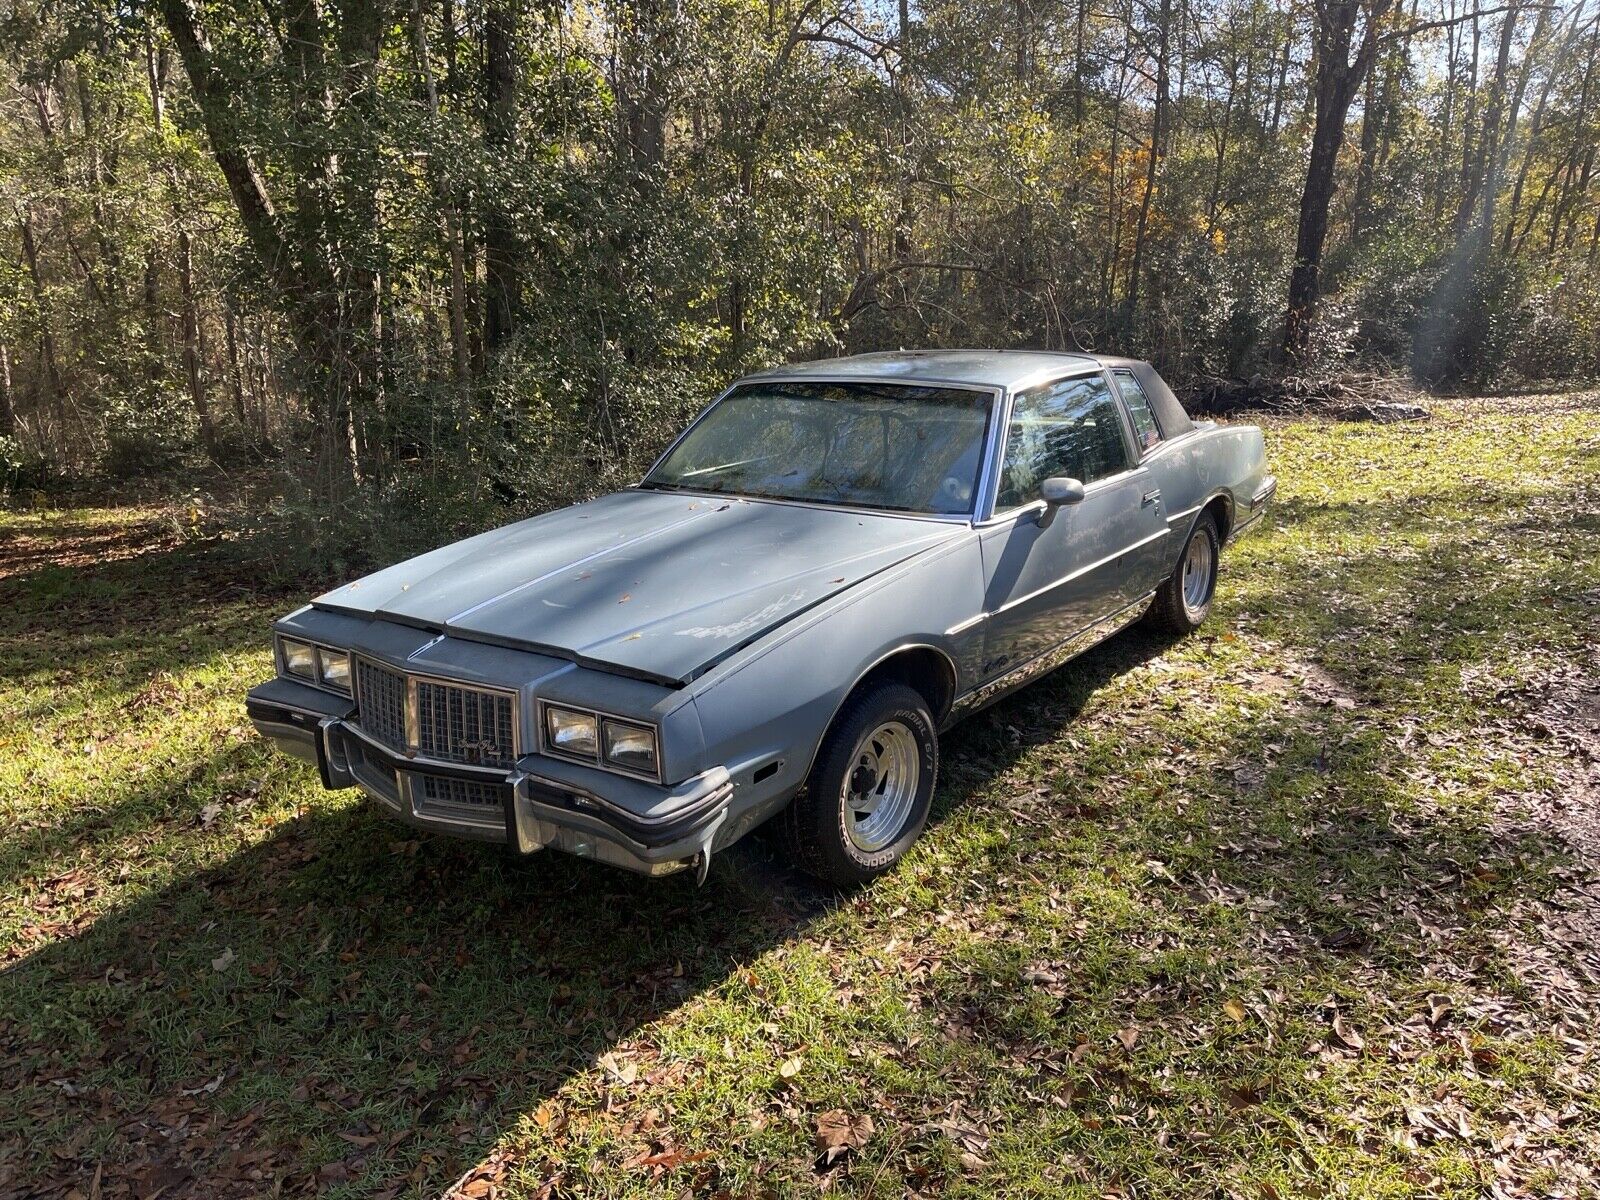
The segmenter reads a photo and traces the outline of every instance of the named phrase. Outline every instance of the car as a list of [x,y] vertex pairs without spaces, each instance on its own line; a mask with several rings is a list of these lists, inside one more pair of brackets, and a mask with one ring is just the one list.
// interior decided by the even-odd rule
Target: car
[[503,844],[521,856],[548,847],[656,876],[691,868],[703,882],[713,855],[774,817],[798,865],[835,886],[856,886],[895,865],[926,826],[938,771],[941,731],[1143,617],[1179,635],[1197,627],[1211,611],[1221,549],[1261,519],[1275,493],[1258,427],[1192,421],[1156,370],[1143,361],[1083,353],[949,351],[866,354],[768,369],[737,382],[693,419],[636,486],[471,537],[334,588],[274,624],[275,677],[248,692],[247,712],[260,733],[315,764],[326,789],[361,788],[395,818],[426,831]]

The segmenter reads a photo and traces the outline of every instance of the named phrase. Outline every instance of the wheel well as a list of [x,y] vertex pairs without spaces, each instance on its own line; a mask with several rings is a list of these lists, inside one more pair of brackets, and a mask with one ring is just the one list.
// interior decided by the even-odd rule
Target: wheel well
[[1231,504],[1226,496],[1220,495],[1209,502],[1205,507],[1203,511],[1211,514],[1217,527],[1219,545],[1226,544],[1232,527],[1232,508]]
[[924,697],[936,724],[943,720],[953,702],[956,684],[954,667],[944,653],[931,647],[917,646],[898,650],[877,664],[857,683],[852,693],[869,684],[891,679],[910,686]]

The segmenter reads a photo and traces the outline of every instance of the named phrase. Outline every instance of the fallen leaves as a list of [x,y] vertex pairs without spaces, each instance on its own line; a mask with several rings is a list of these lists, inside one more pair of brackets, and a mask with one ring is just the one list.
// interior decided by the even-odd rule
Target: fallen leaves
[[1342,1016],[1339,1012],[1335,1011],[1332,1017],[1331,1024],[1333,1037],[1340,1046],[1352,1053],[1358,1053],[1365,1047],[1365,1040],[1359,1033],[1346,1025]]
[[607,1052],[599,1058],[599,1065],[607,1076],[625,1086],[630,1086],[637,1080],[639,1068],[637,1062],[630,1059],[624,1059],[614,1052]]
[[814,1142],[819,1155],[817,1170],[822,1171],[830,1167],[839,1159],[852,1152],[858,1152],[864,1148],[874,1132],[875,1126],[871,1116],[864,1114],[853,1116],[842,1109],[831,1109],[819,1115],[816,1120]]

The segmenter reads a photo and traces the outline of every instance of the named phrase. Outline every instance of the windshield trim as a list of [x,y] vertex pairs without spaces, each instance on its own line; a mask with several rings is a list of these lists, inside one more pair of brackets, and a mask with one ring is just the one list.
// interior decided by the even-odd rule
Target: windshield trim
[[[970,524],[986,511],[995,482],[997,434],[1004,419],[1005,387],[963,381],[920,377],[914,381],[879,375],[847,372],[821,374],[778,371],[745,377],[733,382],[695,416],[655,459],[640,480],[632,486],[636,490],[660,490],[769,503],[781,503],[839,511],[856,511],[906,518]],[[683,440],[719,405],[741,387],[761,384],[855,384],[885,387],[933,387],[979,393],[991,397],[980,453],[980,468],[970,507],[963,512],[945,513],[911,509],[895,509],[848,503],[776,496],[729,490],[698,490],[678,484],[664,485],[652,483],[650,479]]]

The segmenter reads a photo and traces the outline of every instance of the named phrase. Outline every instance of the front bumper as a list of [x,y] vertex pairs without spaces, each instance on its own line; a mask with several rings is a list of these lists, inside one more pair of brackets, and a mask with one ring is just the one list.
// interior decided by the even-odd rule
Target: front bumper
[[661,787],[536,755],[523,756],[511,771],[415,759],[374,740],[356,725],[350,700],[280,677],[251,690],[245,706],[256,729],[289,753],[316,764],[326,789],[361,788],[393,818],[425,831],[505,845],[523,855],[548,847],[653,876],[693,867],[704,873],[718,833],[725,825],[734,788],[727,769],[719,766],[672,788]]

